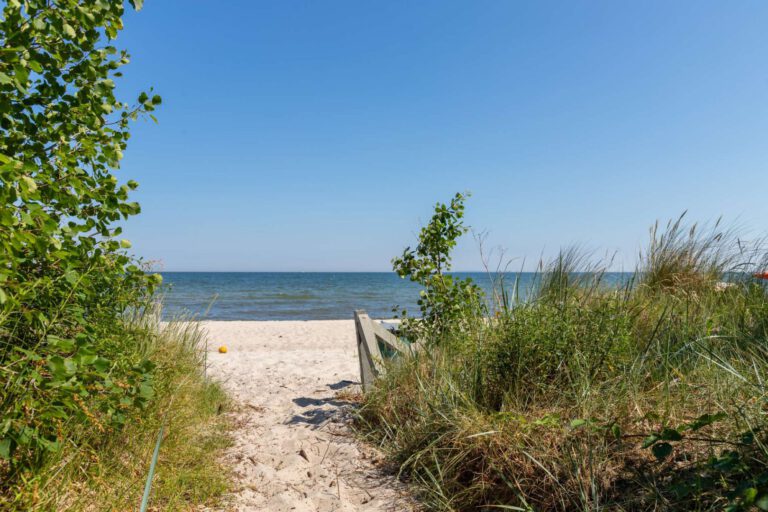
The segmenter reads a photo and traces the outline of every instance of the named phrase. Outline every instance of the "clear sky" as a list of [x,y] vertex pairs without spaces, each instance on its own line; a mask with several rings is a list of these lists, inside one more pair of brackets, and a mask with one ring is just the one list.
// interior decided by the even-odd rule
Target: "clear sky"
[[[449,199],[456,191],[471,190],[467,220],[474,229],[488,232],[488,247],[505,247],[508,258],[527,258],[529,269],[540,256],[575,241],[598,250],[618,250],[625,264],[630,266],[652,223],[688,209],[692,218],[709,221],[721,215],[758,233],[768,226],[768,2],[648,1],[369,1],[352,0],[194,1],[146,0],[143,11],[129,14],[117,43],[133,55],[118,89],[126,99],[149,85],[164,97],[157,123],[137,122],[120,175],[142,184],[135,196],[144,212],[127,223],[125,232],[139,256],[163,262],[165,270],[341,271],[390,270],[389,260],[411,242],[436,201]],[[481,268],[476,242],[467,238],[455,256],[458,271]]]

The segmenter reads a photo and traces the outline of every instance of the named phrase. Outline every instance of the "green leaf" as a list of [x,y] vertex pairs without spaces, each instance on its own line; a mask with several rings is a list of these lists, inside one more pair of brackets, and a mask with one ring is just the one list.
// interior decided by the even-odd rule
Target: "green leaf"
[[79,361],[80,365],[90,365],[94,363],[98,358],[99,357],[93,354],[83,354],[78,356]]
[[75,39],[77,36],[77,34],[72,26],[67,23],[64,23],[62,27],[65,34],[72,39]]
[[120,247],[126,249],[131,248],[132,245],[130,241],[126,239],[122,239],[121,241],[120,239]]
[[64,368],[68,375],[72,375],[76,373],[77,369],[77,365],[75,361],[71,358],[65,358],[64,361]]
[[70,358],[63,358],[57,355],[48,359],[48,367],[53,375],[60,380],[75,374],[77,370],[77,364]]
[[11,456],[11,439],[7,438],[3,438],[5,439],[0,440],[0,458],[7,460],[9,460]]
[[60,351],[69,352],[75,349],[75,341],[72,339],[63,339],[57,336],[50,335],[47,338],[48,345]]
[[4,304],[7,300],[7,296],[5,292],[4,292],[2,288],[0,288],[0,304]]
[[64,359],[60,356],[54,356],[48,359],[47,365],[52,374],[55,378],[62,379],[66,376],[66,370],[64,364]]
[[38,189],[36,182],[31,177],[27,176],[22,176],[19,183],[23,183],[23,188],[29,193],[34,193]]
[[760,510],[764,511],[768,511],[768,493],[764,493],[757,497],[754,503],[756,507]]
[[54,441],[49,440],[39,436],[38,440],[45,450],[50,452],[55,453],[60,451],[61,446],[59,442],[54,440]]
[[106,359],[101,357],[99,357],[94,361],[93,365],[96,370],[102,373],[103,373],[109,370],[110,366],[110,362]]
[[758,490],[754,487],[750,487],[745,489],[741,494],[743,501],[745,505],[752,505],[755,501],[758,494]]
[[16,76],[16,79],[18,83],[23,85],[28,81],[29,71],[24,67],[20,65],[16,65],[14,68],[14,72]]
[[660,435],[660,439],[667,441],[678,441],[682,439],[682,435],[675,429],[669,428],[664,428]]
[[705,414],[700,416],[695,420],[685,426],[687,428],[691,430],[696,431],[723,419],[727,417],[727,414],[721,412],[714,414]]
[[645,438],[642,444],[642,448],[647,448],[653,445],[660,439],[658,435],[654,433]]
[[151,399],[154,395],[154,391],[153,386],[149,383],[144,383],[140,384],[139,391],[139,395],[143,398],[147,399]]
[[13,81],[10,76],[2,72],[0,72],[0,84],[11,84],[14,82]]
[[668,457],[672,453],[673,449],[672,445],[663,441],[662,443],[658,443],[653,445],[652,451],[657,460],[662,461]]
[[76,284],[78,280],[78,276],[76,272],[72,271],[66,271],[64,275],[65,280],[71,285],[75,285]]

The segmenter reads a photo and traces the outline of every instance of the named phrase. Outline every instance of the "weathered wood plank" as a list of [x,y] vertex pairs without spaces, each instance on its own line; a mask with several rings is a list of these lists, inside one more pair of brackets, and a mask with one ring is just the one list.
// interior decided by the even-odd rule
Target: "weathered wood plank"
[[374,381],[382,369],[380,365],[385,355],[389,357],[399,354],[404,356],[412,355],[421,348],[419,343],[409,344],[402,341],[392,332],[379,323],[372,320],[363,309],[354,311],[361,380],[363,391],[367,393],[372,387]]
[[380,373],[376,367],[376,361],[381,359],[381,354],[375,336],[373,328],[374,323],[363,310],[355,310],[354,315],[356,328],[358,352],[360,367],[361,382],[364,393],[368,391],[372,388],[375,377]]
[[402,341],[393,333],[377,322],[372,322],[375,335],[381,342],[393,350],[394,350],[403,354],[411,354],[418,348],[414,345],[410,345]]

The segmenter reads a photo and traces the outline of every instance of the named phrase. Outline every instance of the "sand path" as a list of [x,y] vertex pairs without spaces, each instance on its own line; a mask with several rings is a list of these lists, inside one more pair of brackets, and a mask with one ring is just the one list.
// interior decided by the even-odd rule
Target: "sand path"
[[[222,382],[236,401],[234,445],[225,454],[225,463],[233,468],[237,480],[233,494],[223,510],[248,511],[402,511],[414,509],[401,484],[377,468],[378,455],[375,450],[359,443],[350,435],[346,403],[335,398],[338,390],[356,390],[359,377],[353,320],[332,321],[237,321],[203,322],[210,344],[209,359],[210,375]],[[215,350],[222,344],[228,347],[227,354],[220,354]]]

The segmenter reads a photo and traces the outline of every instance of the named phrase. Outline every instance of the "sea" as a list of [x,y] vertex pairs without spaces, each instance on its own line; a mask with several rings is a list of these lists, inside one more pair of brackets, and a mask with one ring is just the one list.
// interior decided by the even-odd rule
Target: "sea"
[[[391,272],[163,272],[163,316],[167,319],[183,316],[190,316],[210,320],[296,320],[351,319],[355,310],[363,309],[373,318],[391,318],[404,309],[417,317],[420,286]],[[516,283],[520,298],[524,299],[536,279],[535,273],[521,273],[501,275],[482,272],[459,272],[451,274],[463,278],[470,278],[485,291],[490,302],[502,279],[507,290],[513,289]],[[620,281],[625,274],[609,274],[609,281]]]

